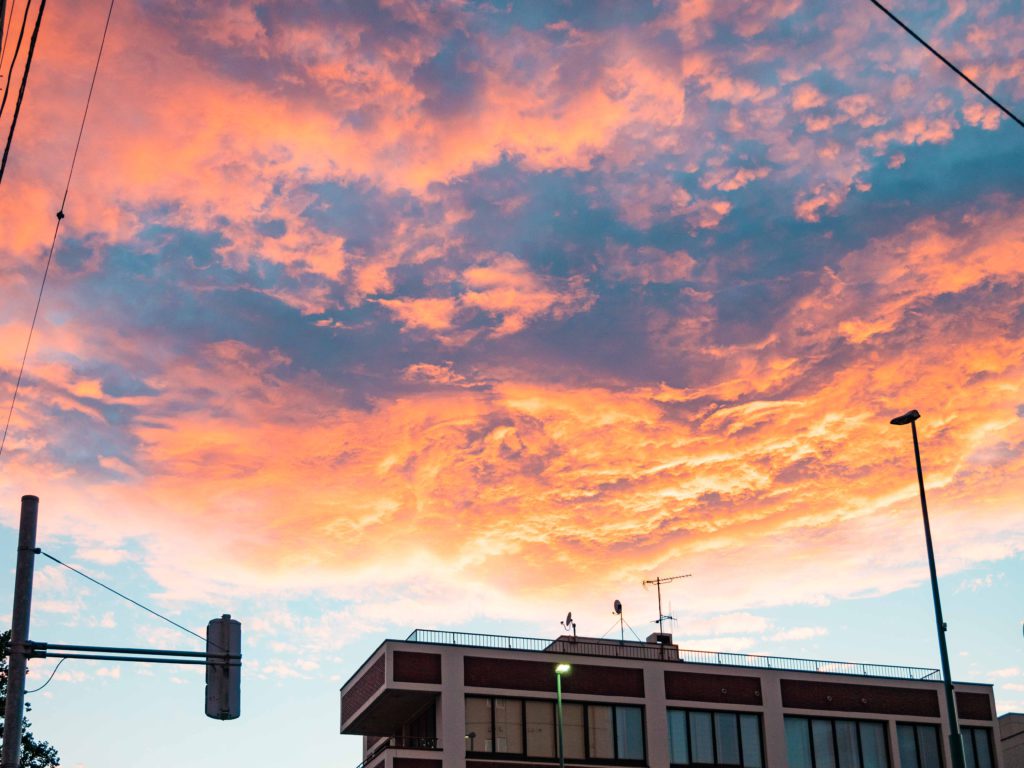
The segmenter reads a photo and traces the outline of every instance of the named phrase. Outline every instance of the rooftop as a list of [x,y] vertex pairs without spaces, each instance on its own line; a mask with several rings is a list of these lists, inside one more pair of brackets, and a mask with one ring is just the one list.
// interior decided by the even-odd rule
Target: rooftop
[[676,645],[652,642],[627,641],[567,636],[561,636],[556,640],[423,629],[417,629],[410,634],[405,642],[532,652],[582,655],[732,666],[738,667],[838,674],[910,680],[941,681],[939,670],[905,666],[768,656],[742,653],[679,649]]

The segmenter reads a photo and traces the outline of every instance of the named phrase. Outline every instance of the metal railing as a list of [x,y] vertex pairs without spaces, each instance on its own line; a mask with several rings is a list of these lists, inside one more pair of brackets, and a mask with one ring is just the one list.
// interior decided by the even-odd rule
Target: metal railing
[[564,637],[554,640],[435,630],[416,629],[409,636],[406,642],[437,644],[505,650],[585,655],[732,666],[740,667],[875,677],[912,680],[940,680],[939,670],[904,666],[793,658],[750,654],[680,649],[676,646],[651,643]]
[[393,736],[387,738],[375,746],[372,750],[356,768],[365,768],[369,765],[384,752],[389,749],[441,750],[440,741],[437,737],[413,737]]

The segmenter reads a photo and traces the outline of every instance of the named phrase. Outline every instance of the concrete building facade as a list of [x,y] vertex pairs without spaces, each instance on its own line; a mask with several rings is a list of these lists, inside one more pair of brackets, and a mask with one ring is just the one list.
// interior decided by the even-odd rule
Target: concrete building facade
[[[951,768],[942,683],[936,670],[681,650],[665,635],[652,635],[648,642],[623,642],[564,636],[551,640],[417,630],[406,640],[386,640],[341,688],[341,733],[363,736],[363,768],[525,768],[558,765],[558,734],[561,729],[567,766],[683,768],[689,766],[734,766],[738,768]],[[968,754],[967,768],[1003,768],[991,685],[956,683],[956,701]],[[562,729],[558,728],[555,666],[571,665],[562,676]]]
[[1000,750],[1004,768],[1024,768],[1024,713],[1008,713],[998,718],[1000,742]]

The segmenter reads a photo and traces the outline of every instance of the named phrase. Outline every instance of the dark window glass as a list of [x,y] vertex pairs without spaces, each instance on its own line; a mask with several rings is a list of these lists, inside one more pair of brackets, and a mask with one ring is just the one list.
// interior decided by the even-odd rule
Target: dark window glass
[[762,753],[760,719],[756,714],[740,714],[739,718],[743,758],[743,767],[748,768],[762,768]]
[[687,712],[679,710],[668,710],[668,719],[670,750],[670,762],[680,764],[689,764],[688,732],[686,719]]
[[544,701],[526,701],[525,706],[526,730],[526,754],[531,756],[544,757],[556,757],[556,739],[555,708],[553,703]]
[[918,742],[918,754],[920,761],[919,768],[943,768],[941,761],[941,755],[938,742],[938,730],[933,726],[928,726],[920,725],[916,727]]
[[737,716],[733,713],[716,712],[714,716],[715,724],[715,736],[717,756],[717,763],[721,765],[740,765],[740,748]]
[[977,768],[977,764],[974,745],[974,735],[971,728],[963,728],[962,733],[964,752],[966,764],[966,768]]
[[810,735],[809,722],[806,718],[785,717],[785,725],[788,768],[813,768]]
[[710,712],[691,711],[689,715],[689,734],[692,762],[697,763],[714,763],[714,750],[712,724],[712,716]]
[[915,727],[911,725],[897,725],[897,736],[899,751],[899,755],[901,768],[920,768],[918,761],[918,754]]
[[991,749],[990,730],[985,728],[963,727],[962,734],[967,768],[993,768]]
[[993,768],[993,762],[991,753],[990,730],[982,728],[970,728],[966,730],[972,731],[977,759],[976,762],[978,768]]
[[885,729],[882,723],[862,722],[858,723],[861,743],[861,751],[863,758],[863,768],[888,768],[888,756]]
[[492,751],[493,739],[491,711],[491,700],[487,698],[478,698],[472,697],[466,699],[466,747],[468,751],[481,751],[488,752]]
[[625,706],[627,707],[615,707],[616,729],[616,757],[622,759],[629,759],[642,760],[644,756],[644,736],[642,710],[638,707]]
[[850,720],[836,720],[834,724],[835,729],[837,753],[839,768],[861,768],[857,730],[857,722]]
[[[789,768],[889,768],[886,731],[883,723],[840,719],[786,717],[785,722]],[[913,751],[910,756],[916,758],[915,734],[911,729],[909,745]],[[902,768],[922,768],[914,761],[903,763]],[[904,743],[901,730],[901,751]]]
[[836,768],[833,741],[832,720],[814,719],[811,723],[812,738],[815,763],[815,768]]

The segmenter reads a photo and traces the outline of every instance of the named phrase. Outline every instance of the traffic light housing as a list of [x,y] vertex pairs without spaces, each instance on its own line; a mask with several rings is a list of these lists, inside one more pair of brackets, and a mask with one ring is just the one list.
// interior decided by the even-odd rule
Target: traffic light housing
[[240,712],[241,631],[240,622],[231,618],[229,614],[225,614],[220,618],[211,620],[207,625],[205,712],[208,717],[221,720],[238,719]]

